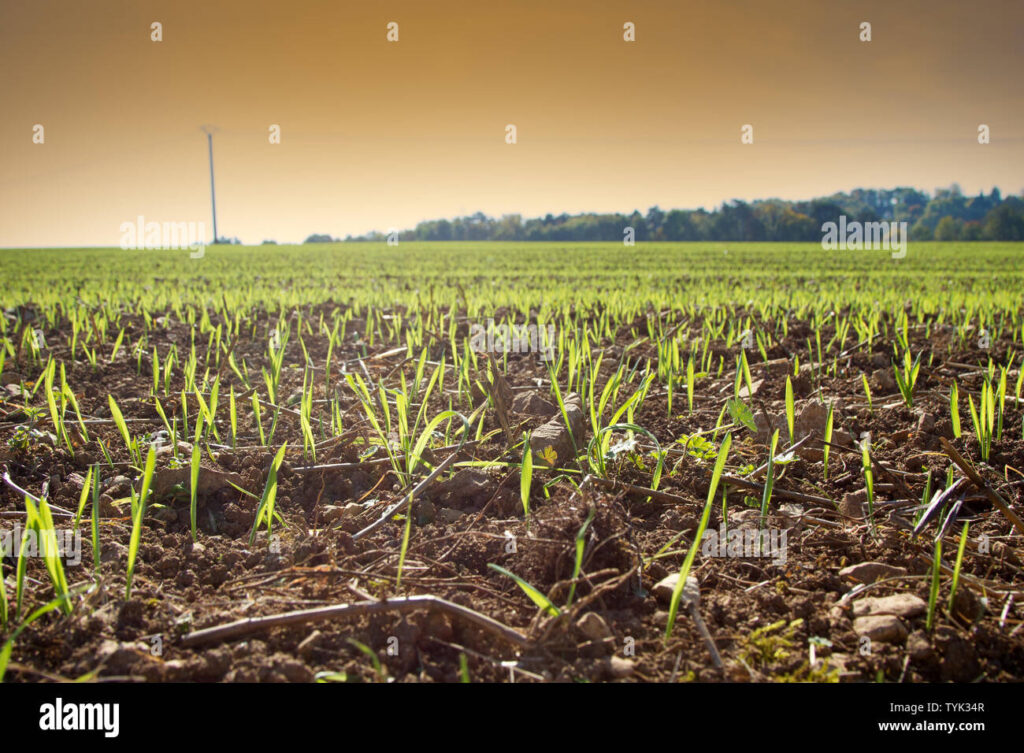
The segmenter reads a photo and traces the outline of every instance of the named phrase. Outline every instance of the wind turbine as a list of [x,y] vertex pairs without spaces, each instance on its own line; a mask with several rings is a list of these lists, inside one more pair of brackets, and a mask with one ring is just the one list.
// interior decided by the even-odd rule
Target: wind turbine
[[200,130],[207,135],[208,143],[211,194],[211,198],[213,225],[213,243],[216,244],[219,238],[217,230],[216,209],[214,176],[212,142],[212,135],[220,129],[213,125],[201,125]]

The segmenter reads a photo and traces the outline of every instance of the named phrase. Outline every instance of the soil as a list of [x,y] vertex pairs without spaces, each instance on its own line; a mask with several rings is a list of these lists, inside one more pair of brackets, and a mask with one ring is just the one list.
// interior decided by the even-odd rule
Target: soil
[[[934,518],[915,536],[912,530],[928,472],[937,491],[952,464],[939,438],[945,437],[1020,516],[1024,475],[1021,406],[1008,396],[1002,437],[983,464],[971,426],[967,395],[977,402],[988,358],[1004,363],[1010,339],[981,350],[941,329],[911,329],[911,351],[924,353],[912,410],[892,385],[892,344],[882,339],[819,370],[806,351],[808,333],[794,325],[767,358],[748,350],[756,394],[744,399],[754,412],[779,422],[795,354],[804,365],[793,380],[797,415],[817,401],[835,402],[836,428],[857,443],[869,431],[875,464],[873,514],[868,520],[861,452],[834,441],[826,480],[819,437],[779,469],[766,528],[788,530],[786,562],[755,556],[697,556],[691,572],[700,586],[698,612],[721,658],[720,667],[691,612],[683,607],[666,641],[669,604],[655,585],[679,570],[704,510],[714,458],[684,454],[679,438],[702,430],[708,440],[732,389],[737,345],[713,344],[727,367],[697,382],[694,412],[687,411],[685,384],[674,386],[670,411],[665,383],[656,381],[634,419],[670,450],[656,497],[593,482],[576,489],[589,470],[585,459],[564,473],[535,466],[527,521],[520,497],[520,448],[511,453],[495,408],[488,406],[483,441],[461,449],[456,462],[502,460],[508,467],[455,466],[426,486],[413,504],[411,534],[398,581],[405,517],[389,520],[366,536],[356,536],[408,491],[382,452],[366,456],[371,429],[355,395],[338,375],[342,367],[392,388],[417,370],[395,342],[360,342],[358,321],[332,356],[332,387],[340,397],[344,432],[318,444],[316,462],[305,456],[296,405],[281,413],[271,447],[260,447],[248,396],[239,400],[238,446],[232,449],[227,416],[227,390],[247,391],[229,368],[221,372],[217,433],[204,457],[196,543],[191,537],[188,487],[169,483],[148,504],[130,600],[124,599],[131,521],[123,498],[139,475],[111,418],[107,394],[114,396],[134,434],[154,437],[164,426],[153,405],[151,357],[128,352],[144,331],[141,320],[125,317],[125,345],[112,362],[72,360],[63,331],[45,333],[87,420],[88,442],[68,410],[75,452],[54,441],[43,387],[31,394],[44,364],[8,359],[0,388],[0,462],[14,484],[66,511],[78,510],[83,476],[99,463],[102,491],[99,576],[94,578],[88,504],[81,526],[81,564],[64,563],[70,585],[91,584],[68,617],[51,613],[30,624],[14,643],[8,682],[96,677],[154,681],[312,681],[315,677],[356,681],[512,681],[1003,681],[1024,679],[1022,536],[980,490],[967,482],[955,519]],[[190,632],[248,618],[404,595],[431,595],[485,615],[529,638],[521,647],[449,610],[425,609],[292,624],[197,646],[182,643]],[[935,534],[946,523],[942,561],[953,569],[964,521],[971,523],[952,610],[950,573],[942,577],[932,630],[924,612],[900,616],[896,637],[866,640],[856,628],[852,605],[863,597],[911,594],[929,602]],[[505,380],[513,396],[536,389],[543,400],[523,401],[539,411],[554,404],[546,365],[533,353],[509,353]],[[726,521],[718,495],[710,513],[709,529],[757,527],[762,492],[727,483]],[[623,360],[642,369],[658,348],[623,328],[616,342],[603,341],[602,380]],[[735,427],[727,472],[736,476],[767,461],[767,434]],[[281,521],[249,538],[274,453],[284,440],[289,446],[279,473],[276,505]],[[607,461],[607,478],[650,488],[655,463],[649,452],[623,451]],[[266,316],[233,351],[254,378],[267,367]],[[288,341],[279,393],[282,399],[302,389],[304,355],[296,338]],[[54,597],[43,559],[29,558],[25,603],[31,609]],[[168,316],[165,329],[150,330],[150,349],[188,351],[189,325]],[[903,569],[853,595],[857,583],[839,571],[869,561]],[[452,406],[468,415],[472,407],[458,401],[449,354],[445,393],[432,397],[428,417]],[[552,618],[491,563],[519,575],[562,611]],[[559,416],[508,411],[513,440]],[[0,487],[4,529],[19,523],[24,497],[7,485]],[[166,416],[179,415],[184,378],[175,368],[168,394],[157,392]],[[304,343],[322,381],[328,338],[303,332]],[[948,393],[954,378],[960,387],[963,434],[953,440]],[[570,601],[578,535],[587,519],[581,573]],[[170,478],[174,455],[165,445],[157,457],[157,477]],[[331,421],[321,382],[313,416]],[[14,559],[2,565],[13,607]],[[197,338],[198,374],[203,374],[205,336]],[[439,464],[454,450],[434,449],[429,459]],[[428,358],[439,359],[446,350],[436,340]],[[179,452],[186,468],[192,447],[183,441]],[[862,374],[872,383],[871,407],[864,393]],[[626,384],[615,408],[637,388]],[[43,433],[19,442],[29,426]],[[265,431],[274,409],[263,408]],[[190,426],[198,408],[189,398]]]

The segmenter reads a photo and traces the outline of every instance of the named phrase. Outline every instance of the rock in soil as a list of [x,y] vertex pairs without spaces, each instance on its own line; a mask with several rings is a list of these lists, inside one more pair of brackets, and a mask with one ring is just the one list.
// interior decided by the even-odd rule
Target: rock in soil
[[[231,483],[244,489],[244,482],[241,476],[237,474],[201,466],[198,476],[198,495],[200,499],[223,489],[228,490],[232,489]],[[153,495],[157,497],[169,492],[176,486],[182,485],[187,489],[190,483],[191,470],[188,466],[179,468],[167,468],[158,470],[154,473],[150,488]]]
[[576,623],[577,630],[584,636],[590,640],[595,641],[602,641],[613,636],[612,632],[602,617],[595,613],[591,612],[583,615]]
[[548,419],[555,415],[558,411],[556,406],[546,400],[536,391],[528,391],[517,394],[512,402],[512,410],[514,413],[531,416],[537,416]]
[[578,395],[572,393],[564,400],[571,436],[562,418],[561,411],[557,411],[556,416],[535,430],[530,437],[530,445],[533,456],[533,462],[538,465],[548,467],[565,466],[573,460],[576,454],[576,449],[584,445],[584,416]]
[[841,515],[852,520],[864,520],[866,513],[864,506],[864,500],[856,493],[848,493],[843,496],[838,508]]
[[866,636],[873,641],[880,642],[901,642],[906,639],[908,632],[902,621],[894,615],[872,615],[855,618],[853,625],[854,631],[861,636]]
[[[678,572],[667,576],[657,583],[654,587],[653,592],[657,599],[665,603],[670,603],[675,588],[678,582],[679,576]],[[683,590],[681,597],[681,603],[685,603],[688,600],[694,600],[699,599],[699,586],[695,576],[689,576]]]
[[838,576],[845,579],[851,579],[860,583],[869,584],[884,578],[891,578],[906,575],[907,569],[878,562],[864,562],[841,569]]
[[855,617],[874,615],[892,615],[907,618],[922,614],[927,611],[927,603],[919,597],[912,594],[901,593],[889,596],[879,597],[865,597],[853,602],[853,613]]
[[756,379],[751,382],[752,391],[747,388],[746,382],[741,388],[739,394],[740,398],[746,398],[757,394],[764,382],[764,379]]
[[629,659],[616,656],[609,657],[607,665],[608,674],[615,679],[624,679],[632,676],[635,670],[635,666],[633,661]]

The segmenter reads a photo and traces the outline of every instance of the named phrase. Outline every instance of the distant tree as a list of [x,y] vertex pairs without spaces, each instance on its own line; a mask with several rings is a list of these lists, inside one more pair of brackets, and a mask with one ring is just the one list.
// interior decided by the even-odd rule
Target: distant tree
[[961,231],[960,239],[964,241],[978,241],[983,239],[983,226],[981,222],[975,221],[970,221],[965,223]]
[[838,204],[831,201],[815,200],[810,203],[807,211],[804,213],[811,217],[819,229],[824,223],[831,222],[837,222],[840,216],[846,214],[844,208]]
[[665,219],[665,213],[656,205],[648,209],[646,220],[649,236],[653,240],[663,240],[664,238],[662,230],[662,226]]
[[934,239],[934,234],[931,227],[919,220],[910,228],[910,239],[914,241],[930,241]]
[[683,210],[671,210],[666,214],[662,228],[664,240],[671,241],[689,241],[696,240],[693,226],[690,217],[691,213]]
[[958,240],[961,234],[959,225],[957,220],[947,214],[940,220],[935,229],[933,238],[937,241],[951,241]]
[[331,243],[336,241],[329,235],[325,234],[313,234],[306,238],[305,243]]
[[[1000,206],[992,210],[985,219],[983,235],[987,240],[1018,241],[1024,240],[1024,210],[1015,208],[1009,199]],[[1024,203],[1018,199],[1016,203]]]

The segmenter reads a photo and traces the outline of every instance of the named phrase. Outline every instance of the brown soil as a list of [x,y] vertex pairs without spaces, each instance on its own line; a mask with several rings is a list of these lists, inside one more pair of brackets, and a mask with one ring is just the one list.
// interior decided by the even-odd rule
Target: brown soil
[[[884,342],[840,360],[836,377],[805,368],[794,381],[798,413],[818,397],[837,402],[837,426],[856,440],[869,431],[877,464],[874,524],[840,513],[839,502],[864,487],[860,453],[833,449],[826,481],[818,443],[781,471],[768,527],[790,529],[786,563],[758,557],[697,557],[692,573],[701,584],[699,610],[725,665],[716,668],[700,629],[684,609],[666,642],[667,604],[654,593],[654,584],[679,569],[704,507],[712,461],[679,454],[679,436],[712,428],[733,388],[733,349],[716,344],[727,365],[721,377],[698,380],[695,413],[687,414],[685,385],[675,387],[671,413],[664,384],[657,383],[633,420],[674,450],[658,489],[683,500],[655,499],[593,485],[576,492],[581,475],[534,470],[529,526],[523,519],[518,468],[461,469],[432,483],[418,499],[400,587],[396,587],[404,520],[392,520],[358,541],[354,535],[402,497],[401,483],[389,464],[362,457],[370,427],[350,389],[340,380],[345,433],[319,445],[315,469],[303,456],[298,416],[282,412],[271,449],[259,447],[248,398],[239,402],[239,449],[228,448],[227,391],[245,391],[229,368],[222,371],[217,443],[203,467],[238,474],[240,486],[259,497],[275,450],[286,439],[290,446],[279,476],[277,509],[284,520],[248,543],[258,501],[225,484],[209,488],[199,501],[197,546],[189,534],[188,490],[153,499],[145,521],[131,600],[123,600],[130,527],[127,509],[103,504],[99,586],[78,600],[72,616],[47,615],[26,628],[15,644],[7,680],[29,681],[97,675],[158,681],[310,681],[320,672],[346,673],[348,680],[457,681],[463,653],[473,681],[603,680],[678,681],[822,680],[994,681],[1023,679],[1021,533],[972,486],[944,539],[943,562],[952,567],[963,521],[972,521],[954,610],[946,610],[951,578],[943,577],[934,629],[927,632],[924,614],[901,618],[909,636],[863,645],[846,595],[855,584],[838,573],[843,567],[871,561],[905,568],[906,575],[873,585],[864,595],[914,594],[928,601],[935,520],[915,539],[911,527],[929,469],[936,489],[943,487],[950,463],[938,439],[951,436],[948,395],[953,378],[959,382],[964,432],[953,444],[1020,515],[1024,460],[1020,405],[1007,400],[1005,435],[982,465],[965,401],[981,389],[982,364],[1012,344],[992,342],[992,351],[961,351],[939,331],[926,341],[920,331],[912,351],[925,350],[912,412],[886,383],[892,345]],[[43,437],[17,447],[18,427],[52,430],[42,387],[26,402],[42,409],[34,423],[23,398],[5,390],[0,403],[0,461],[16,484],[66,510],[77,510],[82,477],[99,462],[103,487],[115,499],[128,493],[108,488],[115,477],[138,478],[113,422],[87,424],[91,439],[73,453]],[[182,635],[234,620],[363,600],[367,596],[429,594],[475,610],[533,639],[525,650],[459,617],[440,611],[389,613],[281,627],[220,643],[185,648]],[[136,435],[163,428],[152,401],[149,355],[138,364],[126,345],[113,363],[72,363],[66,346],[53,347],[86,417],[109,420],[108,393],[114,396]],[[572,581],[577,533],[592,511],[574,603],[563,618],[547,619],[511,579],[487,566],[492,563],[513,571],[564,609]],[[750,354],[753,379],[763,381],[749,406],[779,416],[792,361],[763,365],[756,351]],[[534,354],[509,354],[506,380],[514,394],[537,387],[550,400],[546,369]],[[729,457],[729,472],[767,460],[766,436],[738,428]],[[650,487],[653,459],[625,452],[608,463],[609,478]],[[364,360],[368,377],[396,387],[401,369],[410,381],[417,365],[400,354]],[[522,452],[507,453],[502,432],[462,451],[459,461],[502,459],[518,465]],[[29,610],[54,596],[42,559],[31,559],[25,602]],[[285,397],[302,388],[302,350],[295,339],[288,346],[279,394]],[[335,375],[341,362],[394,350],[395,343],[367,347],[351,335],[333,353]],[[728,487],[728,526],[740,526],[761,493]],[[72,586],[93,580],[88,508],[82,526],[82,565],[66,567]],[[809,361],[805,333],[791,326],[789,340],[775,347],[768,358]],[[265,340],[258,336],[235,347],[253,377],[267,364]],[[174,341],[187,352],[188,326],[177,321],[149,336],[162,354]],[[609,375],[633,337],[625,327],[617,343],[603,342]],[[42,368],[8,359],[4,377],[20,376],[30,389]],[[327,338],[303,333],[305,344],[322,377]],[[169,396],[158,394],[168,417],[178,411],[183,379],[176,369]],[[577,622],[586,613],[597,614],[608,628],[607,640],[595,639]],[[515,439],[552,417],[511,414]],[[0,513],[24,511],[22,496],[6,486],[0,488]],[[642,365],[658,356],[653,343],[626,350],[626,363]],[[827,639],[816,651],[841,673],[807,665],[810,638]],[[431,402],[428,416],[445,409],[455,396],[450,368],[446,395]],[[860,379],[879,372],[869,411]],[[128,320],[125,344],[140,338],[142,322]],[[825,498],[829,503],[792,501],[785,491]],[[368,646],[380,660],[380,671],[350,638]],[[366,505],[356,517],[338,510],[353,501]],[[716,501],[708,527],[719,529],[722,507]],[[12,559],[2,566],[12,600]],[[98,439],[110,450],[117,467],[107,466]],[[485,430],[502,428],[490,408]],[[171,455],[161,454],[157,469],[170,468]],[[64,341],[62,333],[47,332],[47,343]],[[325,402],[313,412],[329,422]],[[625,384],[619,404],[637,387]],[[649,560],[668,543],[667,556]],[[20,522],[9,514],[2,527]]]

